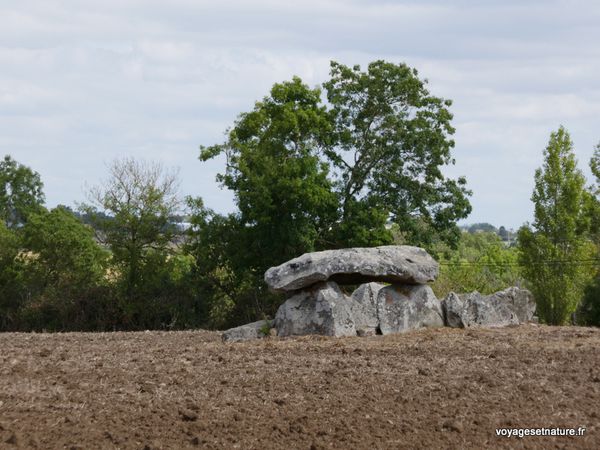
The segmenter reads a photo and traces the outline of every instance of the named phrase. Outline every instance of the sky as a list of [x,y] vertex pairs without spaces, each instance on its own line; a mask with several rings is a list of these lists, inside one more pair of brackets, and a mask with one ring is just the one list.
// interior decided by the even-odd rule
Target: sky
[[551,132],[563,124],[571,134],[580,168],[589,177],[588,161],[600,137],[600,1],[505,0],[467,1],[306,0],[302,1],[264,0],[205,1],[197,0],[61,0],[0,0],[0,155],[7,154],[41,174],[48,207],[86,201],[85,190],[107,179],[107,164],[116,158],[129,157],[161,162],[168,168],[180,169],[182,195],[202,196],[207,206],[224,213],[235,209],[232,193],[219,187],[214,176],[225,168],[222,158],[203,163],[198,160],[199,146],[220,143],[239,113],[251,110],[255,102],[265,96],[272,85],[298,75],[311,87],[327,81],[330,60],[364,66],[377,58],[416,67],[432,94],[453,100],[456,165],[444,169],[448,177],[466,176],[474,212],[462,223],[488,222],[514,229],[533,218],[532,194],[534,170],[542,164],[542,154]]

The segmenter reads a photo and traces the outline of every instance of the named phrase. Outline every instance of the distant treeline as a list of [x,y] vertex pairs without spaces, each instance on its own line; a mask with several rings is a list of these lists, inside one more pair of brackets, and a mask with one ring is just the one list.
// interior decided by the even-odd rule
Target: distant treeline
[[[0,330],[113,330],[221,328],[272,316],[283,299],[268,292],[262,278],[265,270],[306,252],[345,247],[403,244],[423,246],[440,261],[441,273],[433,288],[438,295],[476,290],[486,293],[517,284],[533,290],[542,322],[563,324],[575,318],[586,323],[599,323],[598,243],[600,215],[597,184],[588,188],[575,162],[569,137],[564,128],[551,135],[543,167],[535,173],[535,222],[514,232],[480,223],[462,231],[456,224],[471,212],[465,178],[445,178],[442,167],[454,163],[450,101],[431,95],[415,69],[378,60],[365,69],[332,63],[330,79],[320,88],[310,88],[298,78],[274,85],[269,94],[234,122],[223,144],[200,148],[201,162],[223,154],[226,166],[216,180],[233,192],[237,210],[224,216],[206,208],[200,198],[178,198],[178,174],[164,169],[161,165],[128,159],[113,161],[106,182],[87,191],[88,201],[74,210],[61,206],[48,211],[44,206],[43,184],[38,173],[7,156],[0,164]],[[590,165],[598,178],[600,155],[598,148]]]

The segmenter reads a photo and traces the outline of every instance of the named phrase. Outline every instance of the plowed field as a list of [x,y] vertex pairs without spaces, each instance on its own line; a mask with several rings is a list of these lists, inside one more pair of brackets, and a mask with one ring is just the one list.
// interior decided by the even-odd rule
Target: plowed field
[[[288,339],[270,338],[259,341],[224,345],[218,333],[201,331],[177,332],[36,334],[0,334],[0,448],[77,449],[164,449],[197,448],[281,449],[508,448],[600,448],[600,329],[527,325],[513,328],[485,330],[428,329],[401,335],[338,339],[315,337]],[[534,427],[586,427],[582,437],[496,437],[496,428],[529,428]]]

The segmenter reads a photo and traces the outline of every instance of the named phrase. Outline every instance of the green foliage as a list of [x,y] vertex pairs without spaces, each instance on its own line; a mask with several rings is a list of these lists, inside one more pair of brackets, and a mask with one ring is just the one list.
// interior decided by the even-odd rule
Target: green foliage
[[173,251],[168,254],[150,249],[145,256],[145,261],[139,272],[140,282],[131,296],[121,290],[117,290],[117,300],[121,310],[120,327],[130,330],[153,329],[181,329],[199,326],[205,318],[204,303],[198,299],[191,277],[194,261],[190,256],[178,251]]
[[[586,213],[589,219],[590,227],[590,237],[596,246],[595,256],[597,262],[600,261],[600,144],[598,144],[591,159],[590,164],[591,171],[595,178],[595,183],[588,189],[586,200]],[[598,269],[593,282],[586,287],[585,294],[578,315],[578,319],[584,323],[590,325],[600,326],[600,269]]]
[[185,328],[199,325],[205,314],[205,305],[198,295],[201,288],[194,286],[192,275],[196,260],[178,250],[179,232],[170,220],[178,211],[180,203],[177,197],[177,177],[175,173],[166,172],[159,164],[149,164],[131,159],[116,160],[109,166],[110,178],[101,186],[90,190],[91,205],[82,205],[84,217],[92,223],[98,232],[98,236],[111,250],[111,276],[114,281],[114,298],[120,312],[117,327],[127,329]]
[[287,260],[289,256],[312,250],[316,246],[323,245],[322,234],[335,218],[337,199],[327,178],[328,168],[319,159],[320,143],[329,130],[329,124],[325,110],[320,104],[320,91],[303,85],[297,77],[292,81],[274,85],[269,96],[256,104],[254,110],[240,115],[229,135],[226,144],[202,149],[201,159],[205,160],[216,153],[224,152],[228,158],[226,172],[218,177],[223,185],[234,192],[239,210],[238,221],[246,244],[250,247],[244,267],[267,267],[274,262]]
[[533,229],[528,225],[521,228],[518,234],[520,251],[519,258],[525,279],[527,280],[536,300],[538,313],[541,320],[549,324],[564,324],[576,309],[582,297],[584,287],[590,276],[590,265],[581,262],[588,261],[591,256],[590,242],[586,240],[586,233],[589,222],[585,213],[585,180],[577,165],[573,150],[573,146],[567,131],[562,126],[558,131],[552,133],[547,147],[544,152],[544,163],[542,168],[535,170],[535,186],[532,198],[535,207]]
[[29,214],[40,211],[44,200],[44,196],[42,191],[43,187],[39,174],[33,171],[29,168],[20,164],[7,155],[0,163],[0,218],[8,227],[13,228],[21,225],[26,222]]
[[20,246],[19,238],[15,231],[7,228],[4,222],[0,221],[0,330],[6,329],[10,324],[14,323],[16,315],[20,305],[19,300],[18,284],[19,272],[17,262]]
[[[331,62],[331,78],[325,85],[333,123],[333,138],[324,152],[338,174],[336,184],[342,207],[339,228],[350,230],[357,235],[376,236],[374,243],[368,239],[362,243],[366,246],[381,244],[385,221],[363,221],[374,211],[387,216],[400,227],[408,242],[416,245],[431,246],[437,239],[454,245],[460,235],[455,221],[467,216],[471,210],[464,178],[453,180],[443,177],[441,166],[454,163],[450,153],[455,141],[451,139],[454,129],[451,125],[450,101],[430,95],[425,82],[419,79],[417,71],[404,64],[395,64],[382,61],[370,63],[366,72],[361,71],[360,66],[349,67]],[[347,241],[338,241],[338,246],[347,246]],[[335,226],[331,235],[338,235]],[[367,228],[368,232],[361,232],[361,228]],[[347,237],[348,231],[340,235]]]
[[20,230],[21,238],[21,248],[16,261],[18,275],[16,291],[20,300],[18,313],[11,326],[18,329],[35,329],[62,330],[79,329],[86,326],[91,319],[88,298],[96,294],[96,290],[103,282],[108,254],[98,246],[93,237],[93,232],[89,227],[84,225],[69,211],[59,207],[49,212],[45,211],[30,215],[26,225]]
[[38,284],[46,289],[50,287],[61,291],[70,290],[78,290],[97,283],[104,277],[108,253],[101,249],[94,239],[94,231],[89,227],[84,225],[69,211],[60,207],[47,212],[32,215],[22,231],[24,248],[32,255],[27,260],[27,265],[38,280]]
[[193,277],[199,290],[198,296],[204,299],[208,326],[218,328],[252,321],[257,317],[268,315],[276,306],[277,297],[267,292],[262,279],[264,270],[256,269],[257,265],[250,262],[247,252],[254,249],[256,244],[250,242],[248,237],[252,232],[249,227],[241,225],[239,214],[220,215],[205,207],[200,199],[189,199],[189,205],[192,210],[192,224],[185,250],[194,257]]
[[590,187],[586,193],[586,214],[588,218],[590,226],[590,237],[600,246],[600,142],[596,147],[590,162],[591,171],[595,179],[595,183]]
[[433,285],[434,291],[439,298],[443,298],[450,292],[462,293],[478,291],[484,294],[489,294],[513,286],[522,284],[522,279],[518,265],[518,254],[515,248],[506,247],[498,236],[492,232],[481,232],[473,234],[463,231],[457,249],[452,249],[447,246],[439,246],[436,250],[438,260],[440,264],[440,275]]

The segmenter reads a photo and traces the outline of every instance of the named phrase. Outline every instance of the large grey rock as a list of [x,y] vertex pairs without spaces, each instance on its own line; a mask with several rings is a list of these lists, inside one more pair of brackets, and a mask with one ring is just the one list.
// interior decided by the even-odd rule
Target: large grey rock
[[461,328],[477,326],[488,327],[500,327],[524,323],[532,320],[535,312],[535,303],[532,295],[528,290],[513,287],[485,296],[477,292],[466,294],[450,293],[442,302],[446,326]]
[[443,315],[440,303],[430,287],[426,285],[389,285],[378,291],[377,306],[379,321],[379,325],[382,335],[404,332],[424,327],[444,327]]
[[268,269],[264,277],[266,283],[273,292],[285,292],[297,290],[319,282],[330,280],[342,284],[357,284],[373,281],[384,281],[392,283],[411,284],[422,284],[434,280],[438,273],[438,264],[424,249],[410,246],[382,246],[371,248],[353,248],[337,250],[330,250],[305,254],[289,261],[279,266]]
[[225,342],[234,342],[250,340],[262,338],[267,335],[263,332],[272,326],[272,321],[268,320],[262,320],[255,322],[229,329],[223,332],[222,339]]
[[356,330],[351,310],[352,300],[342,292],[336,282],[328,282],[317,284],[295,294],[279,307],[274,323],[278,336],[308,335],[313,334],[332,336],[356,336]]
[[466,304],[466,294],[461,296],[451,291],[441,302],[444,318],[445,325],[454,328],[463,328],[470,325],[471,321],[471,314],[470,314]]
[[361,336],[375,335],[379,326],[379,320],[377,312],[377,297],[379,292],[385,285],[373,282],[360,285],[351,295],[352,304],[351,308],[357,334]]
[[517,287],[510,287],[502,291],[497,292],[493,295],[499,298],[499,300],[504,302],[509,309],[515,314],[520,323],[525,323],[533,320],[536,310],[536,304],[533,295],[529,290]]

